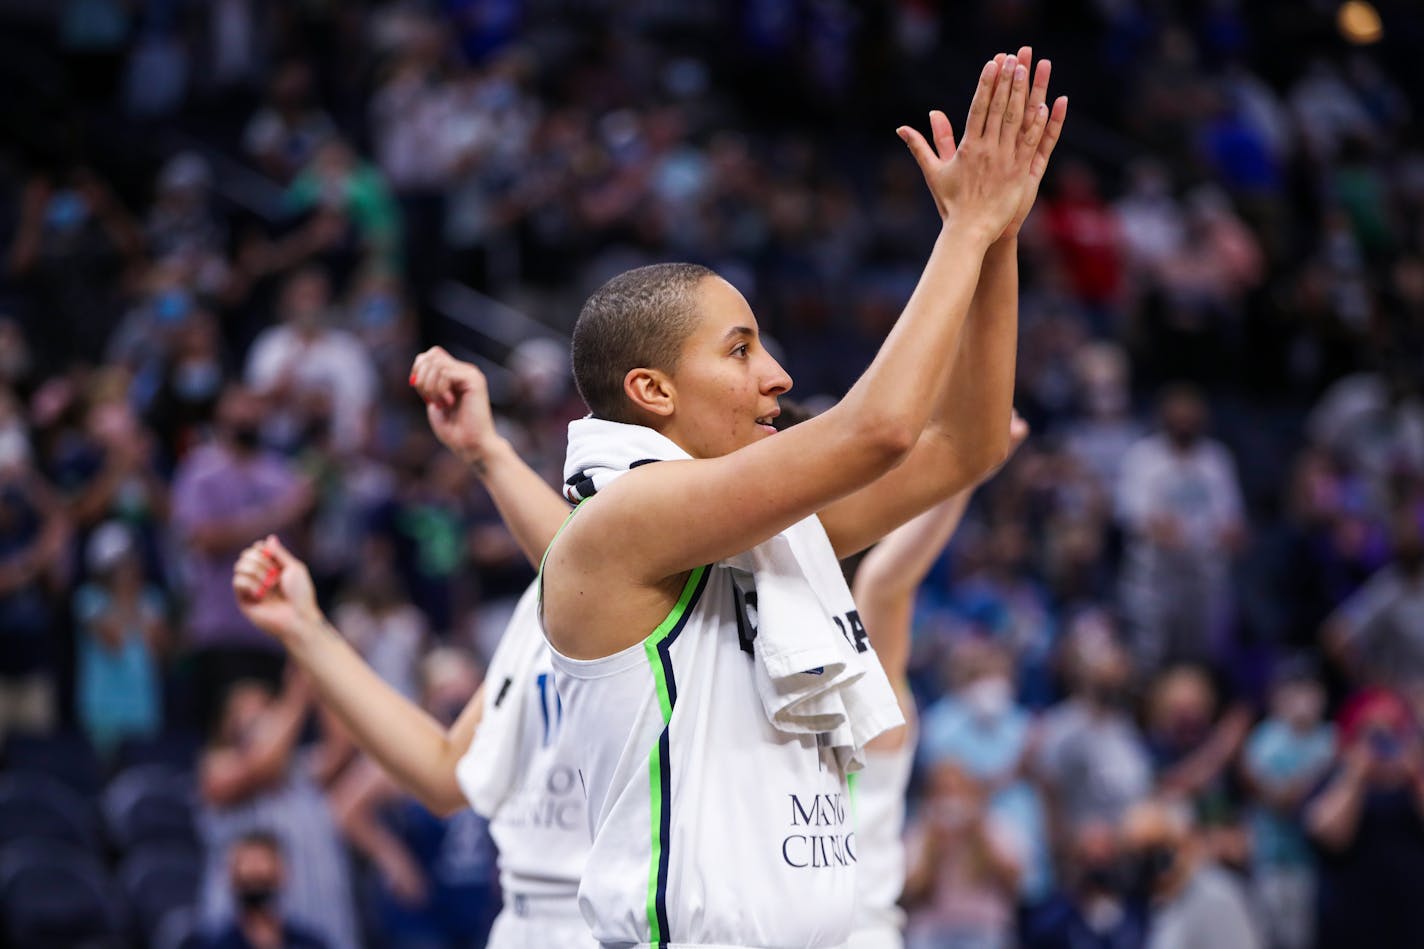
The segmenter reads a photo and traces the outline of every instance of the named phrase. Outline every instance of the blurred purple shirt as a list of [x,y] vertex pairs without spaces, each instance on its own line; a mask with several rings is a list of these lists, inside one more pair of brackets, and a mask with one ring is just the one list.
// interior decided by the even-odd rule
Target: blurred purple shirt
[[173,491],[173,520],[181,554],[180,565],[188,605],[186,625],[189,647],[228,646],[263,646],[278,650],[278,644],[247,621],[237,606],[231,584],[233,565],[244,546],[257,538],[216,555],[201,553],[188,543],[194,529],[258,512],[288,497],[303,482],[294,468],[279,456],[264,454],[243,460],[223,446],[212,444],[194,450],[176,469]]

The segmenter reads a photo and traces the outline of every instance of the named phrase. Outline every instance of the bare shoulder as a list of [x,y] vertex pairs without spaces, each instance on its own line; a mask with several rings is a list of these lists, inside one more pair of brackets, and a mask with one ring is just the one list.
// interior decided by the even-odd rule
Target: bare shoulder
[[673,607],[686,574],[664,577],[649,577],[639,554],[636,521],[623,517],[622,506],[636,503],[636,495],[624,483],[635,479],[636,472],[624,477],[598,496],[583,503],[550,547],[542,572],[544,624],[552,646],[568,658],[587,660],[605,657],[637,643],[653,630]]

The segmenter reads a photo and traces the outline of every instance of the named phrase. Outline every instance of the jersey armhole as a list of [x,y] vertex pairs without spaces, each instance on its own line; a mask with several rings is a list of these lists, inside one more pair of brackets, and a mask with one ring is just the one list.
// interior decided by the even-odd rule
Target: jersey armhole
[[544,625],[543,604],[543,588],[545,567],[549,553],[574,516],[579,511],[580,502],[568,514],[541,557],[536,578],[536,613],[541,629]]

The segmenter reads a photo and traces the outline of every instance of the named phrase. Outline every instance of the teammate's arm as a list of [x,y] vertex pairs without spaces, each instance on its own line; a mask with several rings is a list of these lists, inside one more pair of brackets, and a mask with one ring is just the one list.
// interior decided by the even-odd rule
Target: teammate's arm
[[[470,745],[483,713],[483,689],[478,691],[449,730],[378,677],[319,610],[305,566],[273,539],[247,548],[235,568],[234,586],[240,607],[254,623],[282,641],[293,658],[311,677],[324,704],[349,728],[357,744],[406,790],[433,812],[447,815],[466,805],[454,774],[456,765]],[[495,432],[483,373],[437,347],[416,358],[410,381],[427,403],[427,414],[437,437],[477,472],[527,557],[535,567],[568,512],[567,504]],[[267,570],[279,569],[279,579],[261,596]]]
[[[864,557],[856,573],[852,589],[854,600],[875,651],[900,700],[901,710],[907,722],[914,720],[915,711],[905,678],[909,660],[915,593],[959,526],[972,494],[973,488],[961,491],[888,534]],[[906,738],[907,728],[896,728],[873,740],[872,747],[890,750],[900,747]],[[1011,428],[1011,451],[1027,436],[1029,426],[1015,415]]]
[[427,414],[432,430],[447,447],[470,466],[490,494],[502,518],[531,564],[537,568],[548,546],[570,511],[568,504],[514,450],[510,443],[495,430],[485,377],[476,366],[457,360],[438,345],[416,357],[409,381],[427,404]]
[[[882,478],[819,512],[838,556],[845,557],[870,545],[894,528],[947,497],[974,484],[986,470],[1001,463],[1007,451],[1017,343],[1018,297],[1017,235],[1030,210],[1066,117],[1066,96],[1054,102],[1031,156],[1029,184],[1010,224],[986,252],[958,349],[951,354],[951,367],[926,426],[906,462]],[[935,182],[956,150],[952,128],[942,111],[930,114],[938,154],[915,130],[905,130],[905,137],[943,216],[952,211],[941,199]],[[1006,127],[1017,121],[1022,148],[1046,105],[1051,63],[1041,60],[1030,88],[1026,81],[1032,50],[1024,46],[1016,58],[1024,66],[1025,82],[1011,101],[1011,108],[1023,98],[1022,105],[1005,117]]]
[[[351,731],[355,741],[403,787],[434,813],[448,815],[467,805],[455,777],[455,766],[470,744],[483,713],[483,689],[478,691],[449,730],[380,678],[320,612],[307,568],[272,536],[245,549],[235,566],[233,584],[239,606],[251,622],[281,641],[293,660],[309,674],[319,697]],[[273,568],[279,572],[269,584],[268,577]]]
[[[570,576],[566,602],[555,596],[545,602],[551,640],[564,654],[580,658],[601,657],[637,641],[646,631],[615,624],[561,623],[564,608],[571,619],[588,592],[633,580],[633,588],[663,591],[668,580],[694,567],[740,553],[880,476],[905,459],[927,421],[946,370],[942,362],[924,354],[955,352],[985,249],[1012,219],[1028,179],[1028,156],[1016,147],[1015,136],[999,136],[1010,95],[1013,72],[988,63],[982,72],[964,142],[938,181],[952,207],[917,287],[869,369],[836,407],[805,423],[721,457],[642,466],[614,483],[575,518],[550,552],[549,571]],[[1047,117],[1032,138],[1035,147]]]

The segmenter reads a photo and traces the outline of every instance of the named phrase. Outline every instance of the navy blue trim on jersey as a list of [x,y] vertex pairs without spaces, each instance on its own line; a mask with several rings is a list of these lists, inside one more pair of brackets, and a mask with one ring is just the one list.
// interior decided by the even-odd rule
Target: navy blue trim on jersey
[[[666,949],[671,941],[667,907],[667,891],[670,860],[670,816],[671,806],[670,733],[670,719],[659,736],[660,786],[662,793],[659,830],[661,841],[656,885],[655,908],[662,938],[658,949]],[[677,693],[670,648],[682,632],[695,609],[706,586],[713,568],[709,566],[705,570],[676,624],[656,647],[664,674],[670,708],[675,708]]]

